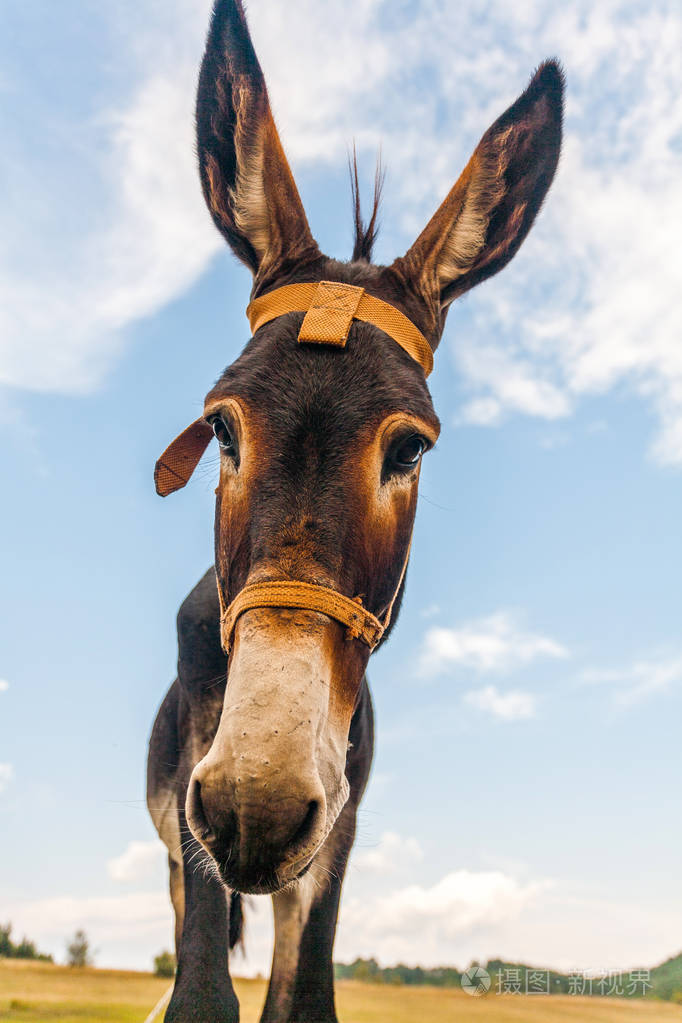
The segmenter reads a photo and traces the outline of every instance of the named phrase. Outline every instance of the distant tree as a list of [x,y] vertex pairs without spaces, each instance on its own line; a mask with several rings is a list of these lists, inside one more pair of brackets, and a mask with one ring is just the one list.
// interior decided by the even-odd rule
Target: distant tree
[[85,967],[92,964],[92,953],[89,941],[84,931],[80,929],[75,932],[74,937],[67,946],[67,961],[69,966],[74,967]]
[[154,972],[156,976],[170,978],[175,975],[176,965],[176,961],[175,956],[168,951],[164,950],[154,958]]
[[14,947],[11,938],[12,926],[10,922],[4,925],[0,925],[0,957],[11,957],[14,953]]
[[21,942],[16,945],[15,948],[14,954],[16,958],[26,959],[30,959],[34,960],[39,958],[35,943],[24,937]]
[[378,981],[379,969],[377,962],[373,958],[366,960],[357,958],[351,966],[353,978],[359,981]]
[[52,956],[38,952],[35,943],[29,940],[25,937],[17,945],[11,939],[12,927],[11,922],[4,925],[0,925],[0,957],[39,960],[48,962],[52,962]]
[[[459,987],[463,976],[456,968],[443,966],[430,968],[412,967],[400,963],[390,967],[380,967],[375,959],[357,959],[351,963],[334,963],[335,978],[360,980],[366,982],[399,985],[432,985],[438,987]],[[651,969],[638,969],[622,975],[624,991],[620,997],[658,999],[682,1005],[682,952]],[[497,989],[512,969],[522,977],[530,973],[539,974],[548,994],[571,994],[573,975],[563,974],[553,970],[539,969],[519,963],[509,962],[499,959],[491,959],[484,965],[473,959],[469,969],[484,968],[490,974],[492,990]],[[586,990],[586,994],[598,995],[602,993],[595,983],[592,991]]]

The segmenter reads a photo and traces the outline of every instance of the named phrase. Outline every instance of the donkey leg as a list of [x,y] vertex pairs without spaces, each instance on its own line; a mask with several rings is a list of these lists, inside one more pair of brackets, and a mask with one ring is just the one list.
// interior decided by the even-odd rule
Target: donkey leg
[[330,848],[322,851],[321,862],[313,866],[314,875],[321,886],[312,903],[301,941],[294,996],[288,1023],[337,1023],[334,988],[333,950],[343,878],[355,831],[356,808],[348,806],[348,815],[341,813]]
[[[228,969],[229,902],[224,889],[212,870],[205,867],[203,849],[192,839],[184,844],[183,851],[183,863],[185,906],[174,991],[165,1016],[166,1023],[239,1023],[239,1007]],[[188,834],[184,811],[180,809],[180,827],[183,834]]]
[[296,887],[273,895],[273,903],[275,927],[275,943],[271,973],[267,996],[260,1023],[285,1023],[289,1018],[294,996],[299,959],[300,947],[304,929],[308,920],[313,895],[311,878],[308,874]]
[[183,925],[184,907],[184,890],[183,867],[181,850],[182,840],[179,823],[177,800],[177,773],[179,761],[179,746],[177,726],[179,695],[178,684],[176,680],[169,690],[157,714],[150,739],[147,770],[147,805],[158,834],[168,849],[169,883],[170,895],[175,917],[175,951],[178,956]]
[[185,903],[184,884],[184,874],[182,861],[169,854],[168,858],[169,870],[169,883],[170,895],[175,917],[175,924],[174,933],[176,962],[179,955],[183,929]]
[[355,807],[347,804],[327,841],[318,854],[308,873],[294,889],[273,895],[275,922],[275,946],[270,984],[261,1023],[337,1023],[334,997],[332,952],[343,876],[355,829]]

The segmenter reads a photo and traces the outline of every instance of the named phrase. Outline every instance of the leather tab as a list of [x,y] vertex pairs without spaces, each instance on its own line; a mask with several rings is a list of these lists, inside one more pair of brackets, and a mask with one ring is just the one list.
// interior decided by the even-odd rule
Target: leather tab
[[341,283],[322,281],[318,285],[313,299],[304,318],[297,341],[336,345],[345,348],[351,324],[364,293],[364,288]]
[[160,496],[165,497],[185,486],[213,437],[213,430],[203,417],[185,429],[166,449],[155,464],[154,478],[157,492]]

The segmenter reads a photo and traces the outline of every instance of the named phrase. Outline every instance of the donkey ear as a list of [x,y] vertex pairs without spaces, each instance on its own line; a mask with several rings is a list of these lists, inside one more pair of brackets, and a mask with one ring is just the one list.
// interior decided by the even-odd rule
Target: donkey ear
[[154,477],[157,493],[163,498],[184,487],[190,478],[214,435],[211,426],[201,417],[184,430],[165,450],[156,463]]
[[241,0],[216,0],[199,80],[197,103],[197,146],[203,192],[213,220],[236,254],[261,279],[274,277],[285,260],[288,264],[320,255],[310,231],[302,203],[273,120],[264,79],[249,33]]
[[407,254],[393,264],[393,270],[426,298],[441,329],[444,312],[451,301],[504,267],[515,254],[532,225],[552,181],[560,153],[563,104],[563,74],[557,62],[549,61],[539,67],[526,91],[485,133],[463,173],[429,223]]

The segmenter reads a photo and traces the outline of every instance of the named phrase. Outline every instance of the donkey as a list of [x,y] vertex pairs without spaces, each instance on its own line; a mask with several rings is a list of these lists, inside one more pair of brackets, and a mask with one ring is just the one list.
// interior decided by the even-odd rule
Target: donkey
[[234,252],[252,270],[251,338],[238,359],[226,369],[206,398],[204,415],[175,440],[157,463],[156,488],[163,496],[185,484],[213,435],[221,451],[215,515],[215,563],[185,600],[178,614],[179,671],[158,713],[149,745],[148,808],[168,850],[179,969],[165,1020],[235,1023],[240,1013],[228,970],[228,950],[241,939],[240,893],[271,893],[274,905],[275,939],[271,976],[261,1023],[335,1023],[332,953],[342,881],[373,753],[372,705],[365,672],[371,650],[388,637],[400,607],[415,513],[421,460],[440,433],[426,381],[451,301],[501,269],[516,252],[535,219],[553,178],[560,151],[563,96],[562,72],[553,60],[540,65],[524,94],[485,132],[463,173],[408,253],[387,267],[371,264],[380,186],[367,227],[361,217],[355,168],[354,186],[356,241],[350,263],[324,257],[314,240],[271,114],[264,78],[249,35],[241,0],[216,0],[198,85],[197,142],[202,188],[211,216]]

